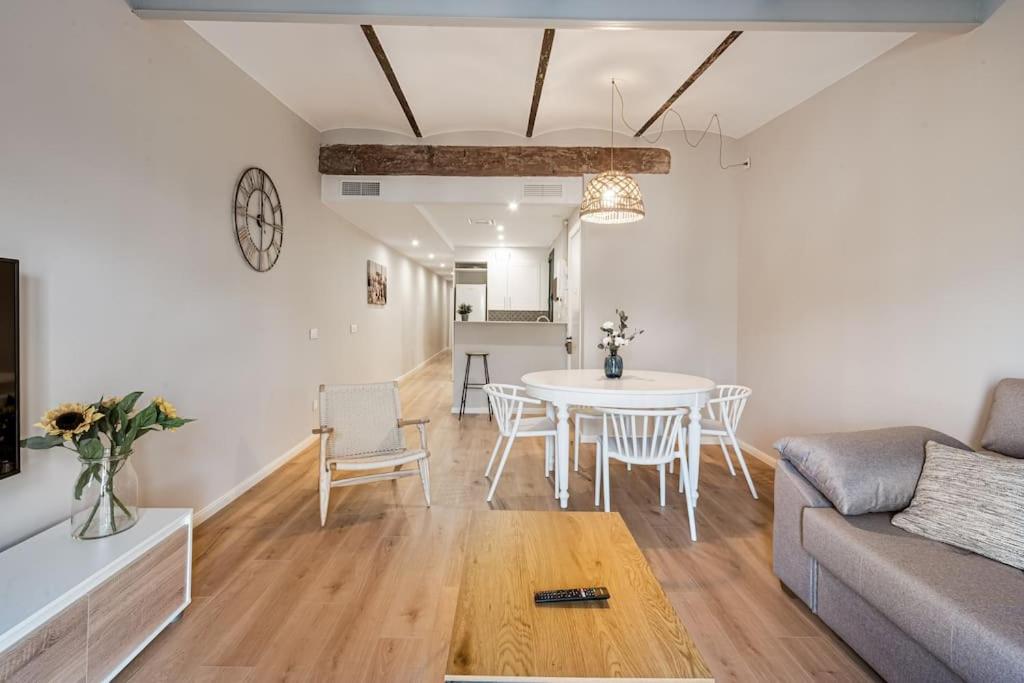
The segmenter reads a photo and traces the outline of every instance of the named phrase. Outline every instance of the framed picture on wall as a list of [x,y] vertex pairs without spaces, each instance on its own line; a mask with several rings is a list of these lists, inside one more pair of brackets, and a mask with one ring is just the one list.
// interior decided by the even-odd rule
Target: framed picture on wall
[[388,283],[387,270],[386,266],[371,260],[367,260],[367,304],[385,306],[387,302]]

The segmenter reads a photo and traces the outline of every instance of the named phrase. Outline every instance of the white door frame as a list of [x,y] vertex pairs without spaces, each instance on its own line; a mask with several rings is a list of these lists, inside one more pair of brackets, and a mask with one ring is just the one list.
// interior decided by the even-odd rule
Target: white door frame
[[[567,247],[567,290],[568,302],[567,335],[572,337],[573,342],[573,353],[567,356],[567,364],[570,369],[583,367],[583,298],[582,285],[583,263],[583,238],[582,223],[577,215],[568,230]],[[576,244],[575,260],[574,257],[574,240]],[[577,272],[573,272],[574,259]],[[573,324],[575,319],[575,328]]]

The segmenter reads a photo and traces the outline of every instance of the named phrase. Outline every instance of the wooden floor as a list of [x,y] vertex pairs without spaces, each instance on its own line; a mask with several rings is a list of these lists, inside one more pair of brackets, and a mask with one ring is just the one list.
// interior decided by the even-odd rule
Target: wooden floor
[[[301,454],[197,529],[194,542],[193,602],[181,620],[167,629],[119,676],[118,681],[442,681],[458,590],[469,511],[486,509],[483,471],[497,432],[486,416],[468,416],[460,423],[450,412],[450,363],[436,360],[402,384],[404,416],[430,416],[432,508],[425,509],[418,477],[334,490],[326,529],[319,528],[314,450]],[[784,594],[771,571],[772,469],[748,457],[761,500],[752,500],[742,479],[729,477],[718,448],[704,447],[697,543],[689,542],[685,507],[679,495],[670,495],[667,507],[660,509],[654,468],[613,468],[611,497],[718,681],[876,681],[874,674],[797,600]],[[517,443],[495,497],[494,509],[557,510],[551,482],[544,477],[542,441],[535,438]],[[571,474],[571,508],[593,511],[593,451],[586,448],[579,473]]]

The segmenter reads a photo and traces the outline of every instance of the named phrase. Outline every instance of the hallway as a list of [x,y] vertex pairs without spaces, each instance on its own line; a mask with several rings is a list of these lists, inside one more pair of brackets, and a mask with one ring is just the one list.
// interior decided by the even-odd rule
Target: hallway
[[[193,603],[182,619],[157,638],[117,679],[123,681],[442,681],[462,566],[462,546],[470,511],[487,509],[484,468],[497,432],[484,415],[467,415],[461,424],[451,412],[450,358],[443,355],[401,384],[404,417],[429,416],[433,508],[424,508],[418,478],[334,490],[326,528],[321,531],[317,510],[315,449],[304,452],[197,529],[194,544]],[[659,508],[657,472],[619,469],[612,477],[612,507],[622,515],[681,618],[702,651],[718,681],[876,680],[873,674],[797,600],[784,594],[771,571],[772,469],[749,458],[760,501],[750,498],[742,478],[730,478],[717,448],[704,447],[697,544],[689,542],[685,506],[680,495],[670,495],[666,508]],[[535,439],[516,444],[492,505],[496,509],[557,510],[551,482],[543,477],[543,444]],[[593,450],[586,447],[579,472],[570,474],[571,509],[593,510]]]

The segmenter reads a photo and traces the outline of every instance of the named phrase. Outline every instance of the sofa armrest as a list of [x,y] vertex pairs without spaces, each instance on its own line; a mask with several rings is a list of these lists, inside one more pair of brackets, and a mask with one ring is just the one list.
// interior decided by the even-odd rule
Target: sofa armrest
[[908,426],[872,430],[782,438],[774,446],[787,461],[843,515],[856,515],[877,512],[892,512],[904,509],[912,499],[924,462],[926,442],[932,441],[963,450],[971,450],[969,446],[943,433],[923,427]]
[[775,468],[773,535],[773,571],[786,586],[812,609],[816,610],[816,560],[803,548],[802,537],[803,512],[805,508],[831,507],[830,502],[797,471],[790,462],[781,459]]

